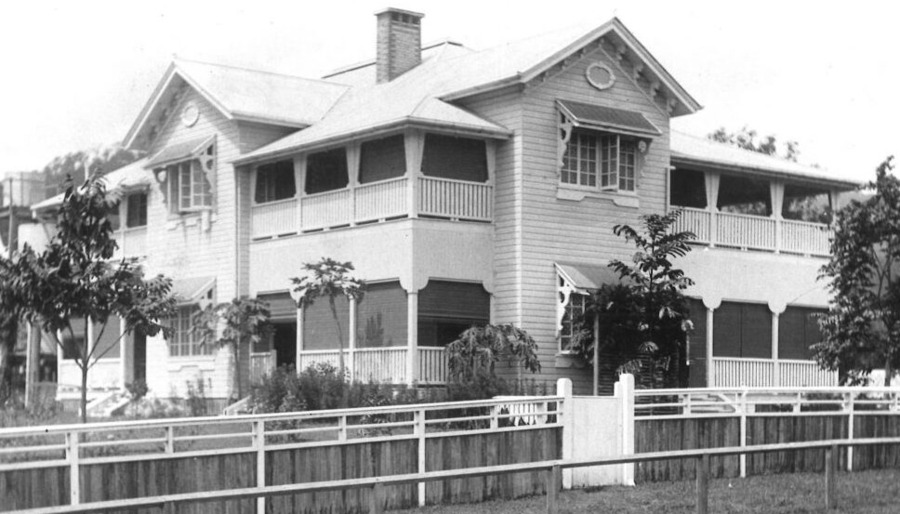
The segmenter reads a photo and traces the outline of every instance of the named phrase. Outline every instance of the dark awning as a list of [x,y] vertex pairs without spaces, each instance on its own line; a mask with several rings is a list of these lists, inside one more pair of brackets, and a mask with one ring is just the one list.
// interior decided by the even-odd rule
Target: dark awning
[[643,114],[639,112],[596,105],[561,100],[557,100],[558,106],[563,113],[575,126],[599,130],[646,136],[657,136],[662,135],[662,131],[646,118]]
[[205,152],[213,140],[215,136],[210,136],[179,143],[173,144],[166,147],[161,150],[148,161],[145,167],[152,169],[157,168],[196,157]]
[[577,263],[565,263],[557,262],[555,265],[559,274],[574,288],[584,291],[593,291],[598,289],[605,284],[615,284],[621,282],[619,275],[613,270],[607,266]]

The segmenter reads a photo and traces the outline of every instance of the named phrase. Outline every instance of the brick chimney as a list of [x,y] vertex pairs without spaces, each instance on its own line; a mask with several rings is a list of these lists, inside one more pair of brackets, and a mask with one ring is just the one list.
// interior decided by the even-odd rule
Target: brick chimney
[[408,71],[421,63],[421,20],[425,14],[394,8],[388,8],[376,13],[377,21],[377,37],[376,70],[377,83],[388,82]]

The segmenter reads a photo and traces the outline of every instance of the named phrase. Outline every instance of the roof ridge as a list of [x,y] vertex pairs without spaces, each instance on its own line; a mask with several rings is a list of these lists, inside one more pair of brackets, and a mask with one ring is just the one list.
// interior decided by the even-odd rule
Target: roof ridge
[[[331,70],[322,76],[329,77],[349,72],[358,69],[376,64],[376,58],[371,58],[353,63],[337,68]],[[421,51],[430,50],[439,46],[450,45],[458,46],[464,48],[468,48],[462,42],[449,37],[440,38],[421,45]],[[478,51],[470,48],[474,53]]]
[[318,78],[312,78],[280,72],[250,68],[242,66],[218,63],[185,58],[176,56],[172,59],[177,63],[184,62],[203,65],[257,73],[268,75],[301,80],[311,82],[316,82],[335,86],[348,87],[347,85]]

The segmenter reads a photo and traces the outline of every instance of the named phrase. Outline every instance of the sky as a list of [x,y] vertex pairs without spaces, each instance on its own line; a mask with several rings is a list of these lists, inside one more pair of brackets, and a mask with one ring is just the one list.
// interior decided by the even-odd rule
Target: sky
[[672,128],[702,136],[722,126],[734,131],[746,126],[765,134],[799,142],[801,162],[819,165],[841,175],[866,180],[874,178],[874,169],[887,155],[900,154],[900,103],[896,99],[900,84],[898,17],[900,5],[892,2],[776,2],[634,1],[622,2],[570,0],[527,2],[391,0],[343,0],[338,2],[204,1],[105,2],[88,0],[51,2],[35,0],[5,4],[0,14],[0,113],[0,172],[40,169],[57,155],[121,141],[175,54],[185,58],[288,73],[317,78],[331,69],[374,57],[375,12],[388,6],[423,12],[423,43],[450,37],[476,50],[594,20],[598,26],[616,15],[704,108],[698,113],[673,119]]

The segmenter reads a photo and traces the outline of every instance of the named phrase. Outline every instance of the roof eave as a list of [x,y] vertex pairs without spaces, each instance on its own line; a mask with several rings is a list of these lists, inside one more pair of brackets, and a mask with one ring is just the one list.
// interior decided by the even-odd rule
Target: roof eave
[[509,77],[471,87],[447,93],[437,96],[437,98],[443,101],[449,102],[509,87],[524,84],[521,73]]
[[801,174],[793,172],[776,170],[754,166],[740,165],[674,153],[670,154],[673,167],[679,164],[700,168],[704,170],[717,170],[749,173],[766,176],[792,179],[834,186],[844,187],[848,189],[855,189],[862,186],[865,182],[841,178]]
[[511,132],[504,128],[490,129],[464,124],[455,124],[411,117],[406,117],[376,126],[371,126],[342,133],[308,143],[298,145],[268,153],[251,155],[240,157],[231,161],[234,166],[239,166],[280,159],[297,153],[313,151],[338,145],[364,137],[374,137],[408,128],[432,129],[440,131],[471,135],[479,135],[494,139],[507,139],[512,136]]
[[315,120],[302,120],[283,118],[276,118],[256,115],[238,111],[232,111],[233,119],[244,122],[281,126],[290,128],[303,129],[308,127],[315,123]]

